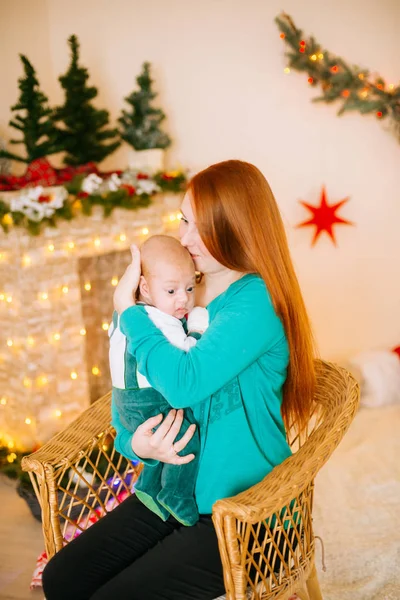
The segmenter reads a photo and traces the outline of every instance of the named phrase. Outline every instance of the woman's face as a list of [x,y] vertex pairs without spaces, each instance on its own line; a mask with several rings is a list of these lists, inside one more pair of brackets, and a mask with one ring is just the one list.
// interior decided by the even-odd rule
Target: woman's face
[[196,270],[205,273],[215,273],[226,269],[219,262],[214,259],[204,244],[200,236],[196,223],[195,216],[193,210],[190,192],[186,192],[181,207],[182,218],[180,222],[179,233],[182,245],[187,248],[191,255],[195,265]]

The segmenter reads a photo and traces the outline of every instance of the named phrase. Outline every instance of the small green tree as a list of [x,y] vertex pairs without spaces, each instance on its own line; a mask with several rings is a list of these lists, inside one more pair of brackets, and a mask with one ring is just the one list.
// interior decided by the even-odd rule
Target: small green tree
[[[24,144],[26,152],[26,157],[20,156],[3,149],[0,150],[0,157],[28,163],[36,159],[56,153],[63,149],[58,132],[52,120],[52,109],[47,106],[48,98],[39,88],[39,84],[35,70],[27,57],[21,54],[20,56],[24,70],[24,75],[19,79],[20,99],[10,110],[19,112],[9,123],[10,126],[22,132],[23,140],[10,140],[10,144]],[[25,111],[21,115],[20,111]]]
[[122,110],[122,115],[118,120],[122,127],[120,131],[121,137],[136,150],[141,150],[158,148],[163,149],[171,145],[171,140],[169,136],[160,130],[160,125],[166,116],[162,110],[150,106],[151,101],[158,95],[152,89],[153,81],[150,76],[150,63],[146,62],[143,65],[141,74],[136,79],[140,89],[141,90],[132,92],[125,100],[131,107],[130,111]]
[[[63,127],[60,133],[60,139],[67,152],[63,162],[69,165],[80,165],[91,161],[100,162],[117,149],[121,142],[114,139],[118,134],[118,129],[103,129],[109,122],[109,111],[96,109],[90,102],[97,96],[97,88],[88,86],[87,81],[89,77],[88,70],[78,65],[79,55],[79,43],[76,36],[72,35],[68,40],[72,53],[70,65],[66,74],[58,78],[65,93],[65,102],[63,106],[56,109],[54,116],[55,121],[61,121]],[[108,144],[104,144],[104,140],[115,140]]]

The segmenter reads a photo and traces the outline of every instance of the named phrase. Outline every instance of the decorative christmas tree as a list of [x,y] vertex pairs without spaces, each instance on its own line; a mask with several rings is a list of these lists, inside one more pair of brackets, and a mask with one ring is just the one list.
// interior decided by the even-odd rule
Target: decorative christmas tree
[[53,111],[47,105],[48,99],[44,93],[40,91],[35,70],[25,55],[20,55],[25,74],[19,80],[20,97],[18,103],[11,107],[11,111],[25,111],[24,116],[17,114],[14,119],[9,122],[10,126],[22,132],[23,140],[9,140],[13,144],[25,144],[26,158],[0,148],[0,157],[7,158],[18,161],[29,163],[36,159],[56,153],[63,149],[60,141],[58,132],[51,117]]
[[97,88],[88,86],[86,82],[89,78],[88,69],[78,65],[79,55],[79,44],[76,36],[72,35],[68,40],[72,53],[71,62],[67,73],[59,78],[60,83],[65,91],[65,102],[63,106],[56,109],[54,119],[63,123],[63,128],[60,132],[60,139],[67,153],[63,161],[69,165],[80,165],[89,162],[100,162],[120,145],[120,141],[113,141],[107,145],[103,141],[114,139],[118,134],[118,129],[103,129],[109,122],[109,111],[96,109],[90,102],[97,96]]
[[144,62],[141,74],[136,79],[140,89],[141,90],[132,92],[125,100],[133,109],[129,111],[122,110],[122,115],[118,120],[122,127],[120,133],[123,140],[124,140],[136,150],[159,149],[164,149],[170,146],[171,140],[169,136],[160,130],[160,125],[167,115],[160,109],[154,108],[149,104],[157,95],[152,89],[153,81],[150,76],[150,63]]

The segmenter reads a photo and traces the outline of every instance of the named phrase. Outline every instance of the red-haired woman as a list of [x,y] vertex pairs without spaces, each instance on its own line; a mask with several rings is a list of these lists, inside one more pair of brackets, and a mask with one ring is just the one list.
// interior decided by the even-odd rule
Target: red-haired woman
[[117,433],[116,447],[126,457],[143,461],[148,469],[158,461],[183,465],[194,457],[183,453],[193,431],[191,427],[181,439],[179,434],[183,411],[190,406],[200,431],[201,447],[195,494],[200,516],[197,525],[186,527],[171,517],[164,521],[140,502],[134,495],[64,548],[52,559],[42,575],[46,600],[104,600],[125,598],[135,600],[210,600],[224,592],[223,576],[216,535],[211,518],[212,506],[218,499],[235,495],[255,484],[290,455],[285,429],[294,424],[302,430],[309,416],[315,381],[312,338],[309,321],[289,253],[283,225],[275,199],[265,178],[255,166],[238,160],[230,160],[210,166],[193,177],[183,201],[180,229],[181,242],[189,251],[202,278],[196,289],[196,304],[208,308],[210,326],[194,348],[187,353],[171,345],[150,320],[142,307],[133,302],[140,275],[140,256],[138,250],[115,292],[115,308],[121,315],[121,328],[128,339],[129,351],[135,355],[140,371],[171,405],[172,411],[162,421],[162,415],[148,420],[132,434],[122,427],[115,409],[112,416]]

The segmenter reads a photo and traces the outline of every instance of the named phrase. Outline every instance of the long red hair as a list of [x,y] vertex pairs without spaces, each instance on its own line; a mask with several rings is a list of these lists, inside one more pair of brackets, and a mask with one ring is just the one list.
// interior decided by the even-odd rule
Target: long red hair
[[294,424],[301,431],[309,420],[315,387],[314,346],[310,323],[290,255],[284,227],[275,198],[265,177],[254,165],[237,160],[229,160],[211,166],[195,175],[189,183],[189,190],[192,196],[198,229],[203,242],[213,257],[227,268],[247,273],[257,273],[263,278],[271,297],[276,312],[283,324],[288,342],[290,355],[287,378],[283,392],[282,414],[287,430]]

